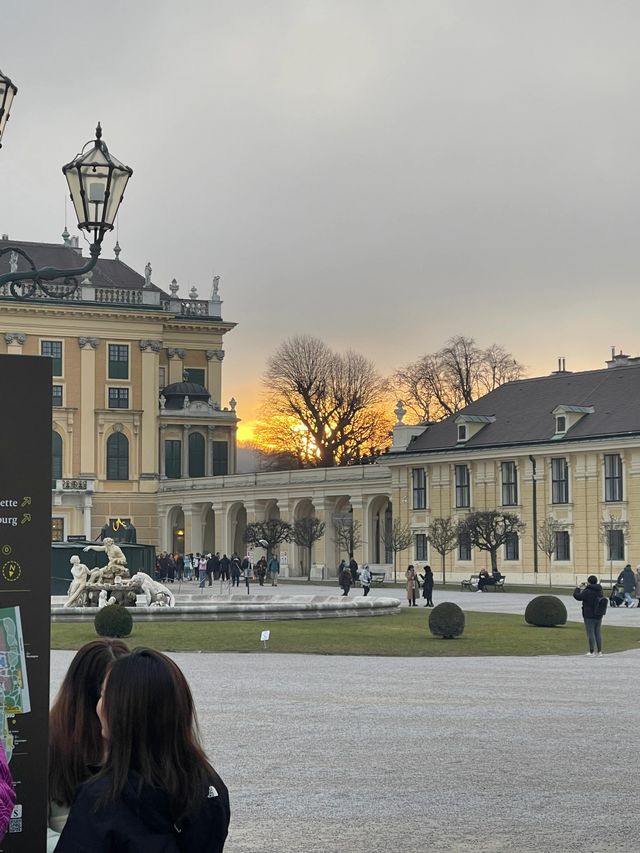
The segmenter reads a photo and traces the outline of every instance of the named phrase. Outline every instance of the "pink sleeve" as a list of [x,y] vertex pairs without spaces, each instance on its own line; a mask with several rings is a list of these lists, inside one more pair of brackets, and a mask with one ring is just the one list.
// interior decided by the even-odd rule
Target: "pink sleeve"
[[0,740],[0,839],[3,838],[7,830],[13,807],[16,798],[11,775],[6,762],[3,745]]

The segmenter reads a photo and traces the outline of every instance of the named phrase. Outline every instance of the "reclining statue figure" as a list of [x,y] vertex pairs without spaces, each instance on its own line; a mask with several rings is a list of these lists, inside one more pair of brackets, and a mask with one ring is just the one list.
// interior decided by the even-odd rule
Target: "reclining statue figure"
[[147,606],[151,606],[154,602],[159,601],[159,596],[163,597],[167,603],[167,606],[171,607],[175,606],[175,598],[172,592],[164,585],[153,580],[148,574],[141,572],[136,572],[131,579],[131,585],[137,585],[141,587],[146,597]]

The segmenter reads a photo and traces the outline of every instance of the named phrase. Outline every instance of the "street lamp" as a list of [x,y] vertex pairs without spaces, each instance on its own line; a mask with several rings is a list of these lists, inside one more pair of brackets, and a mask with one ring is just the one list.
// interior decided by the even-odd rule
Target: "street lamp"
[[13,82],[0,71],[0,148],[1,146],[2,138],[6,123],[9,117],[10,109],[14,97],[17,92],[17,88]]
[[[94,268],[98,260],[104,235],[113,229],[116,216],[132,171],[111,155],[102,137],[102,129],[98,123],[95,139],[87,143],[76,157],[62,168],[68,184],[72,201],[78,218],[78,227],[92,235],[89,260],[82,267],[63,269],[48,267],[37,269],[31,257],[23,250],[17,247],[0,248],[0,256],[13,252],[12,268],[10,272],[0,276],[0,287],[8,283],[11,295],[16,298],[27,298],[35,295],[39,288],[45,295],[60,298],[71,296],[79,286],[78,278]],[[18,88],[8,79],[0,74],[0,140],[11,102]],[[27,270],[17,270],[17,256],[24,258],[31,267]],[[44,283],[64,279],[64,290],[57,286],[50,288]]]

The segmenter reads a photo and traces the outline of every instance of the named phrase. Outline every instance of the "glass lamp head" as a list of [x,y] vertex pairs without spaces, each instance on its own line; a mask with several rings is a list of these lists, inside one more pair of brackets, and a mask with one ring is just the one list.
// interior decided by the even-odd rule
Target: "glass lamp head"
[[0,146],[1,148],[2,138],[7,121],[9,117],[11,105],[14,97],[18,90],[14,83],[0,71]]

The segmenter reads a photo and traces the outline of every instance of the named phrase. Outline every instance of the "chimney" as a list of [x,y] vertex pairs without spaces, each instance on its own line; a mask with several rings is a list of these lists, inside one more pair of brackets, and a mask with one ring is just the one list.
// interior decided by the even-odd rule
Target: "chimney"
[[558,367],[557,371],[553,371],[551,375],[564,375],[572,372],[566,369],[566,361],[565,357],[558,357]]
[[616,355],[615,347],[612,347],[611,359],[606,362],[606,364],[609,369],[618,367],[627,366],[636,361],[636,359],[631,359],[628,355],[623,353],[621,349]]

